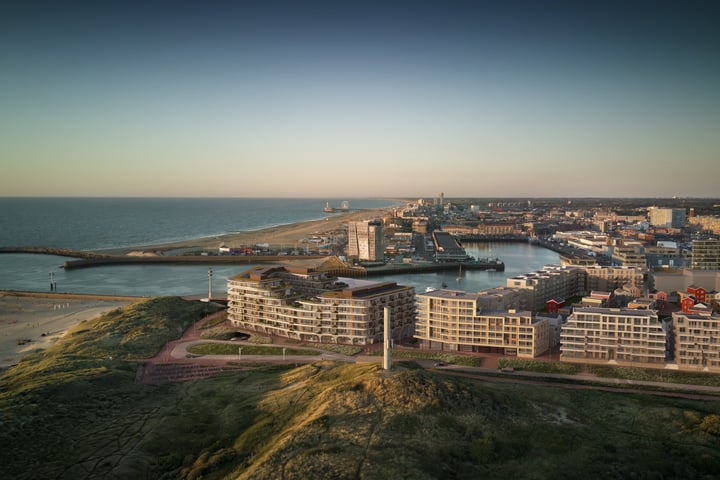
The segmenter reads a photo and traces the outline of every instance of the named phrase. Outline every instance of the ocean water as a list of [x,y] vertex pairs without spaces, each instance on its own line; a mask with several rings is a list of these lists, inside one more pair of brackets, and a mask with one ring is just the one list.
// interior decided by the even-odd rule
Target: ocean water
[[[119,248],[162,243],[256,229],[274,225],[324,218],[331,214],[323,212],[326,199],[55,199],[26,199],[0,198],[0,246],[48,246],[90,250]],[[46,255],[14,254],[0,254],[0,290],[33,291],[48,292],[51,271],[59,292],[147,296],[170,295],[207,295],[209,287],[208,267],[200,265],[131,265],[99,267],[66,271],[61,267],[66,258]],[[440,288],[444,282],[450,289],[477,291],[505,284],[507,278],[559,262],[558,253],[524,243],[481,243],[464,245],[469,254],[478,258],[497,257],[505,262],[505,272],[464,271],[459,282],[454,272],[375,277],[371,280],[390,281],[413,286],[421,293],[428,286]],[[249,267],[216,265],[213,269],[213,296],[224,296],[227,279]],[[350,208],[381,208],[400,204],[391,200],[351,200]],[[340,200],[330,199],[331,206],[340,206]]]
[[[340,199],[244,198],[11,198],[0,198],[0,247],[17,246],[47,246],[85,250],[94,250],[158,244],[235,232],[256,230],[271,226],[324,218],[334,214],[322,212],[328,200],[332,206],[340,207]],[[381,208],[399,205],[398,201],[383,199],[350,199],[350,208]]]

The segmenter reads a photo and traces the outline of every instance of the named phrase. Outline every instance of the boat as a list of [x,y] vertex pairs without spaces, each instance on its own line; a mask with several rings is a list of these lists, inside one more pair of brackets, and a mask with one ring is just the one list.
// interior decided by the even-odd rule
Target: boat
[[459,272],[457,278],[456,276],[456,280],[459,284],[461,282],[462,278],[462,265],[460,265],[459,268]]
[[430,293],[434,291],[437,291],[438,289],[434,287],[430,286],[429,286],[425,288],[425,293]]

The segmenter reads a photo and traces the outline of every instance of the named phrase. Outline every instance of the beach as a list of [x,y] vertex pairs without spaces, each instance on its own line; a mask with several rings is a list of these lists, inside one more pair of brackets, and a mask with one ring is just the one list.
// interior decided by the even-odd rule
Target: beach
[[333,233],[346,231],[347,222],[380,219],[396,210],[392,207],[384,209],[363,210],[332,214],[322,219],[275,226],[253,231],[247,231],[170,243],[147,246],[140,246],[119,250],[114,250],[110,253],[120,253],[133,255],[170,253],[174,250],[191,249],[213,249],[223,245],[230,247],[252,246],[259,244],[266,244],[273,248],[290,248],[301,245],[305,241],[314,236],[332,235]]
[[[128,298],[117,299],[89,295],[37,294],[9,292],[0,292],[0,368],[5,368],[19,362],[24,355],[50,346],[69,329],[82,321],[94,318],[108,311],[131,302]],[[344,232],[349,221],[379,219],[392,212],[392,208],[346,212],[330,214],[324,219],[275,226],[255,231],[248,231],[165,244],[118,249],[105,253],[136,255],[171,255],[176,251],[191,249],[214,249],[222,245],[237,247],[248,245],[267,244],[274,248],[302,246],[310,237],[331,235]]]
[[71,328],[82,321],[92,319],[106,312],[128,304],[129,300],[113,300],[87,297],[80,295],[37,295],[4,293],[0,292],[0,369],[5,368],[18,363],[24,355],[47,348],[53,344]]

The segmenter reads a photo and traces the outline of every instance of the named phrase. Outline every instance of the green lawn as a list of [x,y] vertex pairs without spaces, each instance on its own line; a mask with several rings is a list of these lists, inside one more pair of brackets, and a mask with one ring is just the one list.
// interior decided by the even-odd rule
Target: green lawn
[[191,354],[208,355],[238,355],[240,347],[242,350],[242,355],[283,355],[283,349],[286,355],[304,356],[305,355],[315,356],[321,354],[321,352],[309,350],[285,347],[270,346],[245,345],[222,343],[201,343],[191,346],[188,350]]

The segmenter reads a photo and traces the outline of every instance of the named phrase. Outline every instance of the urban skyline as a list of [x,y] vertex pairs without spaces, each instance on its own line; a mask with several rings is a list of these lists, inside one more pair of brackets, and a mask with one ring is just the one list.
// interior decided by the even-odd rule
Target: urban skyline
[[435,196],[441,190],[455,197],[717,197],[720,143],[720,33],[716,27],[720,8],[712,2],[584,2],[501,2],[400,3],[395,5],[314,3],[158,4],[139,2],[53,4],[40,8],[22,3],[3,7],[0,52],[3,64],[0,92],[4,113],[0,120],[0,196],[397,197]]

